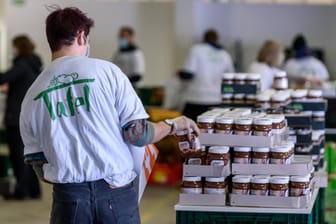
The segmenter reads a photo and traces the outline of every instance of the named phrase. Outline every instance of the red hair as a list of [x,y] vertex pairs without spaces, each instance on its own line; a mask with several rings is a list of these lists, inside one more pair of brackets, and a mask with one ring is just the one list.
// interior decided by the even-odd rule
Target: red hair
[[46,20],[46,32],[47,38],[51,51],[54,52],[60,50],[63,45],[71,45],[75,39],[79,32],[83,31],[86,36],[90,33],[90,28],[94,26],[94,21],[86,16],[82,11],[77,8],[73,7],[68,7],[63,9],[58,9],[49,14]]

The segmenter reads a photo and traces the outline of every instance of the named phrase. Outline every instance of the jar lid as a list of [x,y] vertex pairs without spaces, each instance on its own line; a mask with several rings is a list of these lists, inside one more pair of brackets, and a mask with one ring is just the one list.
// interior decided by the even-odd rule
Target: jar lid
[[[187,135],[188,133],[186,129],[185,130],[181,130],[176,132],[176,135],[179,136]],[[192,128],[189,129],[191,133],[193,132]]]
[[269,182],[270,177],[268,176],[253,176],[251,179],[251,183],[264,184],[270,183]]
[[196,181],[201,181],[201,177],[197,176],[196,177],[194,176],[184,176],[183,179],[183,181],[191,182]]
[[280,153],[285,153],[290,151],[291,149],[291,147],[284,145],[279,145],[281,146],[277,146],[273,148],[271,148],[271,152]]
[[254,125],[272,125],[272,119],[267,118],[263,117],[265,118],[255,118],[253,122]]
[[270,151],[270,148],[266,147],[256,147],[258,148],[253,148],[253,150],[251,151],[256,152],[265,152],[266,153]]
[[287,177],[276,176],[272,176],[270,179],[270,183],[273,184],[287,184],[289,183],[289,179],[288,175]]
[[214,123],[216,118],[215,116],[207,115],[201,115],[197,117],[197,122],[206,123]]
[[215,121],[216,123],[223,124],[233,124],[234,120],[232,117],[224,116],[219,116],[221,117],[217,117]]
[[251,179],[251,176],[245,175],[237,175],[232,177],[232,182],[235,183],[250,183]]
[[224,154],[228,153],[230,148],[228,147],[230,146],[211,146],[209,149],[209,153]]
[[235,73],[226,73],[222,74],[222,79],[226,79],[229,80],[234,79],[235,75]]
[[309,182],[310,179],[309,176],[291,176],[290,179],[291,182]]
[[244,99],[245,98],[245,94],[239,94],[241,93],[238,94],[234,94],[233,97],[235,99]]
[[322,90],[312,90],[314,89],[310,90],[309,89],[308,96],[313,97],[317,97],[315,98],[322,97]]
[[312,114],[312,116],[319,117],[324,117],[325,115],[325,111],[313,111]]
[[264,94],[260,94],[256,96],[256,100],[259,101],[270,101],[271,97],[268,95]]
[[275,74],[275,78],[282,78],[287,77],[287,75],[285,71],[280,71]]
[[232,93],[224,93],[226,94],[222,94],[222,98],[229,99],[230,99],[234,96],[233,95]]
[[288,180],[289,181],[290,180],[290,176],[277,175],[273,175],[273,176],[270,177],[273,178],[284,178]]
[[240,147],[236,146],[238,147],[234,147],[234,151],[239,152],[250,152],[251,151],[251,147]]
[[246,78],[246,74],[244,73],[237,73],[234,75],[234,79],[239,80],[245,80]]
[[303,90],[296,90],[291,92],[291,97],[294,98],[303,98],[307,96],[307,90],[301,89]]
[[250,73],[246,74],[246,79],[249,80],[260,80],[261,79],[261,75],[257,73]]
[[288,98],[289,97],[285,94],[281,93],[279,93],[272,95],[271,100],[271,101],[278,102],[283,102],[287,100]]
[[248,94],[247,96],[246,94],[246,99],[253,100],[257,99],[256,98],[256,95],[254,94]]
[[243,125],[252,125],[253,120],[251,118],[245,117],[243,118],[237,118],[234,122],[236,123],[234,124]]
[[267,115],[268,118],[272,119],[272,123],[280,123],[285,120],[285,116],[283,115],[278,115],[272,114],[274,115]]
[[209,182],[225,182],[225,177],[206,177],[206,181]]

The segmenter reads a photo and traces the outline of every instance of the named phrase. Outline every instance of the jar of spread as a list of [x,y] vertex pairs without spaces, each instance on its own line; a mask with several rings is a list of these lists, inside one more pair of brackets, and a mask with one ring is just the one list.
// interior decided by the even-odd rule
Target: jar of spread
[[282,71],[277,73],[276,73],[274,77],[274,81],[273,85],[274,89],[279,90],[284,90],[288,88],[288,80],[286,72]]
[[310,183],[310,179],[309,176],[291,176],[290,179],[290,196],[297,197],[301,196],[308,195],[310,191],[309,187]]
[[283,132],[283,128],[287,127],[286,126],[286,123],[284,115],[276,114],[272,115],[268,115],[267,117],[272,119],[272,134],[281,134]]
[[218,166],[225,165],[229,164],[230,158],[229,147],[227,146],[211,146],[209,149],[206,162],[207,165],[213,165]]
[[270,196],[284,197],[288,197],[289,185],[289,177],[287,176],[272,176],[270,179]]
[[200,130],[200,132],[205,133],[214,133],[215,127],[215,116],[206,115],[202,115],[197,117],[197,124]]
[[270,104],[271,97],[268,95],[264,94],[260,94],[256,96],[256,103],[257,107],[261,108],[262,109],[266,109],[270,108],[271,105]]
[[180,149],[182,153],[187,154],[185,153],[196,152],[201,151],[201,145],[199,139],[193,131],[194,130],[190,129],[191,135],[191,140],[190,142],[188,138],[188,134],[187,130],[178,131],[176,134],[177,139],[178,141],[179,149]]
[[239,118],[234,121],[235,123],[235,129],[234,133],[237,135],[251,135],[252,126],[253,120],[250,118],[246,117],[244,118]]
[[251,161],[251,148],[249,147],[234,147],[233,159],[233,163],[244,164],[249,164]]
[[222,94],[222,103],[230,104],[231,103],[233,98],[233,94],[231,93],[224,93],[226,94]]
[[287,98],[286,94],[280,93],[276,93],[278,94],[274,94],[271,98],[271,107],[274,108],[280,108],[281,106],[285,106],[287,103]]
[[291,148],[289,146],[281,145],[273,148],[271,148],[271,158],[270,163],[273,164],[289,164],[290,162],[290,152]]
[[290,163],[294,160],[295,144],[293,142],[287,141],[288,142],[284,142],[280,145],[282,145],[289,148],[289,163]]
[[324,97],[322,97],[323,95],[322,90],[312,89],[310,90],[309,90],[308,94],[308,98],[311,99],[321,99]]
[[245,100],[246,104],[255,104],[256,100],[256,95],[252,94],[248,94],[248,96],[247,94]]
[[244,73],[236,73],[234,76],[234,83],[237,84],[242,85],[246,83],[246,74]]
[[256,118],[255,120],[254,118],[253,124],[254,130],[253,134],[256,136],[270,136],[272,133],[272,119],[266,118]]
[[257,176],[253,176],[251,180],[251,195],[266,196],[268,196],[269,192],[269,181],[270,177],[268,176],[263,176],[255,175]]
[[253,153],[252,158],[252,163],[255,164],[269,164],[269,155],[270,149],[266,147],[259,147],[257,148],[253,148],[252,153]]
[[226,194],[227,192],[227,185],[226,181],[224,177],[206,177],[205,181],[204,190],[204,194]]
[[183,177],[183,181],[181,191],[186,194],[202,194],[203,189],[202,188],[202,184],[201,177]]
[[249,195],[250,193],[250,186],[251,176],[241,175],[237,175],[232,177],[232,194]]
[[245,102],[245,94],[240,94],[240,93],[238,94],[234,94],[233,97],[233,102],[236,104],[244,104]]
[[234,82],[234,78],[235,74],[233,73],[224,73],[222,76],[222,83],[225,84],[233,84]]
[[204,165],[205,163],[206,157],[205,146],[202,146],[200,150],[193,152],[189,152],[185,154],[184,153],[185,160],[185,164],[190,165]]
[[325,111],[313,111],[312,113],[312,117],[313,121],[317,122],[321,121],[325,121]]
[[221,117],[217,117],[215,121],[215,131],[216,133],[220,133],[224,134],[231,135],[233,131],[233,126],[234,122],[233,118],[225,116],[219,116]]
[[260,83],[261,75],[256,73],[248,73],[246,76],[246,84],[256,85],[257,89],[260,89]]
[[303,90],[298,90],[292,91],[291,95],[291,99],[294,101],[298,101],[303,100],[307,97],[307,90],[301,89]]

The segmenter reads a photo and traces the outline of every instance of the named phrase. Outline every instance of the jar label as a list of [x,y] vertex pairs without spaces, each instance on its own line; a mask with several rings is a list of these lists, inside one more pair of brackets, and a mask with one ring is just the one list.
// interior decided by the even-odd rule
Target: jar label
[[199,129],[201,133],[214,133],[214,129],[212,128],[209,128],[205,129]]
[[186,152],[190,150],[190,143],[187,141],[182,141],[178,143],[179,145],[179,147],[182,152]]
[[201,145],[198,137],[193,137],[191,143],[192,141],[192,150],[195,151],[199,149],[201,149]]
[[202,194],[202,188],[182,188],[182,193],[189,194]]
[[232,188],[232,194],[248,195],[249,195],[250,191],[249,189],[240,189]]
[[225,164],[223,160],[212,160],[210,163],[210,165],[215,166],[224,166]]
[[251,131],[241,131],[235,130],[234,134],[235,133],[237,135],[251,135]]
[[267,196],[269,192],[268,189],[261,190],[251,189],[251,195],[263,196]]
[[270,163],[273,164],[280,164],[287,165],[291,163],[291,157],[283,159],[279,159],[271,158]]
[[250,158],[237,158],[235,157],[233,161],[233,163],[242,164],[249,164],[250,162]]
[[295,188],[291,187],[290,192],[290,196],[297,197],[307,195],[309,194],[310,190],[309,188]]
[[215,132],[218,133],[229,135],[232,135],[232,130],[222,130],[216,129]]
[[199,158],[189,158],[188,160],[188,164],[191,165],[202,165],[202,160]]
[[225,194],[226,192],[225,188],[213,188],[205,187],[204,190],[204,194]]
[[269,159],[267,158],[253,158],[252,161],[253,164],[269,164]]
[[272,132],[270,131],[255,131],[252,133],[256,136],[271,136]]
[[288,197],[288,189],[280,190],[272,190],[271,188],[270,192],[270,196],[286,197]]

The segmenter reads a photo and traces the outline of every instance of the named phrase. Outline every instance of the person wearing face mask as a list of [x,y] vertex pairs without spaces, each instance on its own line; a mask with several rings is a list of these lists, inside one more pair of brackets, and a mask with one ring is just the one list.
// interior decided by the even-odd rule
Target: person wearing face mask
[[143,52],[137,46],[134,42],[134,38],[135,32],[131,27],[125,26],[120,29],[119,34],[119,49],[114,55],[112,60],[127,76],[131,82],[134,87],[138,87],[141,86],[141,82],[143,78],[145,71],[145,61]]
[[321,61],[314,57],[311,49],[310,49],[304,36],[300,34],[300,35],[296,36],[293,42],[292,47],[294,58],[289,59],[285,64],[284,68],[288,75],[289,80],[291,85],[302,86],[307,83],[308,84],[319,85],[325,80],[329,79],[329,74],[326,67]]
[[250,73],[257,73],[261,75],[261,83],[260,90],[263,91],[272,88],[275,74],[280,71],[279,68],[282,64],[284,59],[284,54],[283,49],[279,43],[275,41],[271,40],[266,40],[259,51],[257,58],[257,60],[250,65],[248,69],[249,74]]
[[0,74],[0,83],[2,86],[2,91],[7,91],[7,97],[5,115],[4,121],[7,134],[7,140],[9,148],[9,155],[10,161],[13,167],[14,175],[16,179],[16,184],[14,193],[10,195],[5,195],[5,199],[14,199],[21,200],[27,198],[37,199],[41,197],[41,191],[39,181],[31,167],[24,164],[23,155],[24,146],[19,131],[19,117],[21,108],[21,104],[28,89],[41,71],[42,64],[40,59],[34,52],[34,45],[30,39],[25,35],[15,36],[12,42],[13,44],[14,57],[12,66],[9,70],[2,74]]

